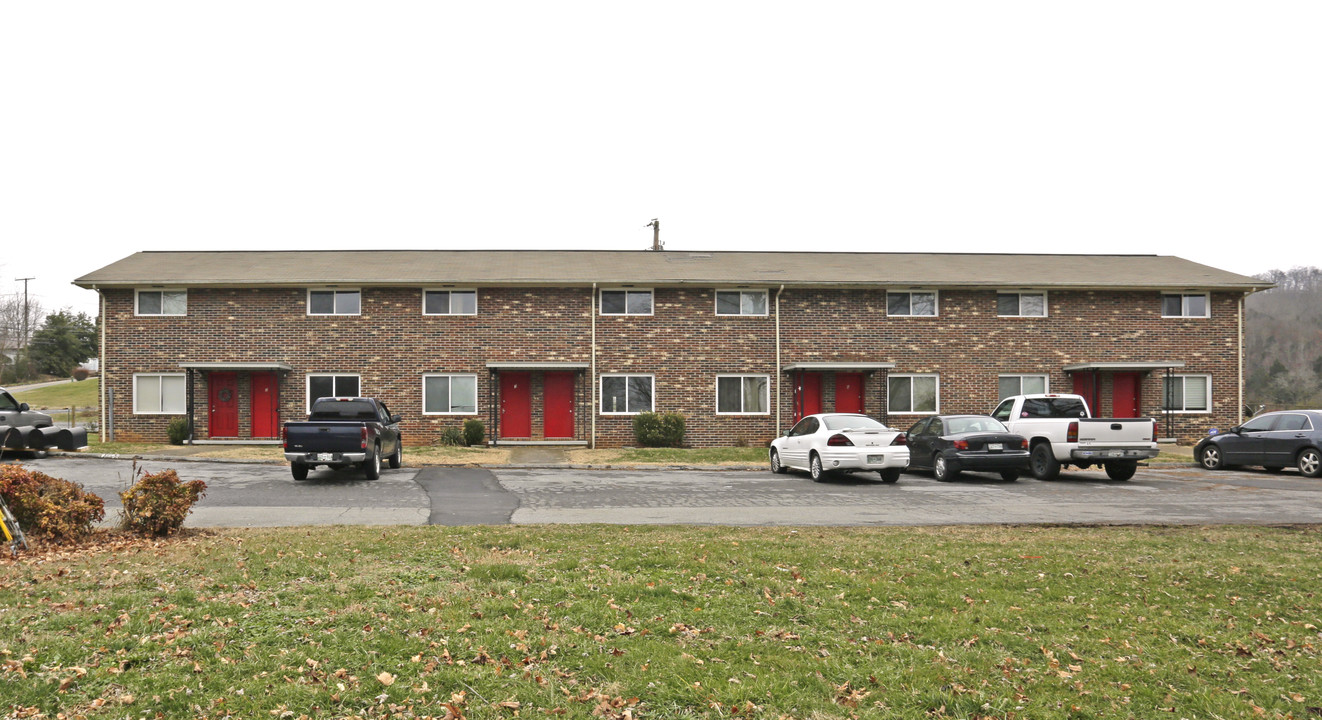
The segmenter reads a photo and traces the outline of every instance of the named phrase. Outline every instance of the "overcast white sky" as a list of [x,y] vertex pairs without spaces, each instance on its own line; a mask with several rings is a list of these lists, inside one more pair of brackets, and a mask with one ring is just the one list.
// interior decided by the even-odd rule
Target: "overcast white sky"
[[168,2],[6,2],[0,12],[0,293],[21,292],[23,276],[46,308],[96,312],[96,294],[70,286],[72,279],[141,249],[647,248],[656,216],[668,249],[1096,253],[1172,254],[1244,274],[1322,263],[1322,5],[1314,2],[713,2]]

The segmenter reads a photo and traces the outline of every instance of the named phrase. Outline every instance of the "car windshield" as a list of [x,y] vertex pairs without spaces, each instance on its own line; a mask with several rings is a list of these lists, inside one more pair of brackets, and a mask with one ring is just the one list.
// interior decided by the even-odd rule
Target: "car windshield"
[[318,400],[313,407],[309,420],[376,420],[376,415],[375,407],[371,402],[364,400]]
[[1087,417],[1086,409],[1082,401],[1077,398],[1059,397],[1057,398],[1031,398],[1025,399],[1021,413],[1022,418],[1074,418]]
[[953,434],[975,432],[1007,432],[1006,427],[992,417],[956,417],[947,419],[948,433]]
[[864,416],[842,415],[838,416],[827,416],[822,419],[827,430],[837,431],[849,429],[889,429],[887,426],[871,418]]

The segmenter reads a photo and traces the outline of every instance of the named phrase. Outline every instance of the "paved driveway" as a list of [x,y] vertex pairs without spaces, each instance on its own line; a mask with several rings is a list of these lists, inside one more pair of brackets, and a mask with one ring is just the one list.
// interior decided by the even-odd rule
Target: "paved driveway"
[[[147,462],[148,471],[174,466],[184,479],[204,479],[209,493],[188,521],[193,526],[244,526],[352,524],[654,523],[744,525],[925,525],[999,523],[1086,523],[1265,524],[1322,522],[1322,479],[1306,479],[1294,472],[1272,474],[1260,471],[1207,472],[1194,467],[1157,466],[1141,469],[1131,482],[1114,482],[1098,471],[1065,471],[1059,481],[1047,483],[1028,478],[1007,484],[994,475],[965,475],[957,482],[940,484],[927,475],[907,474],[894,486],[874,481],[875,475],[845,476],[815,484],[804,474],[775,475],[765,471],[708,471],[437,468],[385,470],[379,480],[370,482],[354,471],[318,471],[306,482],[294,482],[286,468],[278,465]],[[129,486],[131,462],[62,456],[25,462],[34,469],[79,482],[106,499],[112,518],[118,505],[117,492]]]

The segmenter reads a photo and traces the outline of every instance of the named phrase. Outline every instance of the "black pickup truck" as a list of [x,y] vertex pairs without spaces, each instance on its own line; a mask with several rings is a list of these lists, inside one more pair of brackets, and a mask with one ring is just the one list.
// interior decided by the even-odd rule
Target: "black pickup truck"
[[359,464],[370,481],[379,478],[383,455],[391,468],[400,468],[402,460],[402,437],[398,426],[402,416],[390,413],[384,404],[373,398],[347,397],[325,397],[314,401],[307,422],[285,422],[283,433],[285,458],[291,463],[291,471],[295,480],[305,480],[310,470],[319,466],[338,468]]

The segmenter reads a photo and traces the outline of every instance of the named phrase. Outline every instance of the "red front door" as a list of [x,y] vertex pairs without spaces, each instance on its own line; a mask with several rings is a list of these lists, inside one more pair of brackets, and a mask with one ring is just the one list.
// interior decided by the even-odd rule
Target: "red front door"
[[211,373],[209,377],[209,437],[238,437],[238,414],[237,377],[235,373]]
[[1141,375],[1137,373],[1116,373],[1113,377],[1113,389],[1112,393],[1113,405],[1112,417],[1119,418],[1134,418],[1141,417]]
[[864,375],[855,373],[836,373],[836,388],[835,411],[843,413],[864,413]]
[[251,438],[275,438],[279,436],[279,419],[278,410],[279,406],[277,377],[275,373],[253,373],[251,377],[251,405],[252,421]]
[[531,412],[530,373],[501,373],[500,394],[501,410],[499,434],[500,438],[531,438]]
[[1096,386],[1097,374],[1093,372],[1078,372],[1073,375],[1073,393],[1082,396],[1085,400],[1090,412],[1094,416],[1100,416],[1098,407]]
[[575,374],[566,372],[549,373],[544,374],[544,438],[572,438],[574,434],[574,404]]
[[821,375],[817,373],[799,373],[797,383],[795,387],[794,412],[794,421],[796,422],[805,416],[820,413],[822,409],[821,396]]

